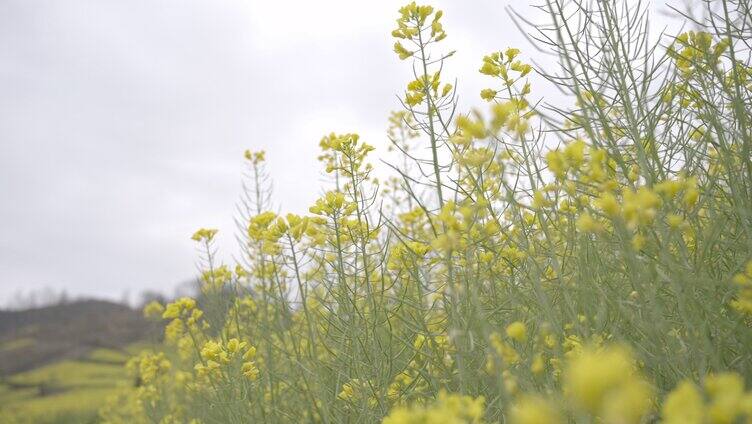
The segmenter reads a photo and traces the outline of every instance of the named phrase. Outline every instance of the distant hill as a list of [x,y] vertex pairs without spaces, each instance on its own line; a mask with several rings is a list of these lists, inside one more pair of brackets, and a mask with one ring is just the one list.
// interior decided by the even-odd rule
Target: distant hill
[[132,343],[149,339],[155,332],[154,326],[143,318],[141,312],[124,305],[107,301],[91,300],[81,300],[68,303],[20,311],[0,311],[0,377],[28,370],[60,360],[81,358],[97,348],[119,350]]

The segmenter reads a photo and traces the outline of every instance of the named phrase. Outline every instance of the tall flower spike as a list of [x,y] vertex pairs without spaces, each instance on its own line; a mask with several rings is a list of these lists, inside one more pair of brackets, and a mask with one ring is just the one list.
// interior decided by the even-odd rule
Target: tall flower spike
[[[429,6],[417,6],[414,1],[399,9],[400,17],[397,21],[397,28],[392,31],[392,36],[396,38],[413,42],[416,44],[427,44],[431,42],[437,42],[446,38],[446,33],[440,20],[444,13],[440,9],[434,13],[433,7]],[[415,51],[408,50],[399,40],[394,46],[394,50],[402,61],[414,55]],[[429,20],[432,14],[433,18]]]

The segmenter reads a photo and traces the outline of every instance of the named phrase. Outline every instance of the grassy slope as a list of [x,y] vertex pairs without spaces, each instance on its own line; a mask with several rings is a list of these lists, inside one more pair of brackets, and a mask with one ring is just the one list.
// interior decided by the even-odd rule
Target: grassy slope
[[84,357],[93,350],[99,348],[119,349],[129,344],[146,338],[151,327],[143,318],[140,312],[123,305],[104,301],[86,300],[21,311],[0,311],[0,377],[14,374],[66,359],[75,359]]
[[[123,391],[132,390],[133,384],[125,371],[123,364],[129,356],[128,352],[100,349],[79,360],[66,360],[14,375],[6,380],[5,384],[0,385],[0,414],[3,418],[3,422],[16,423],[31,423],[94,422],[98,408],[108,397]],[[100,357],[106,357],[109,361],[100,361]],[[135,346],[128,350],[138,350]]]
[[0,311],[0,374],[0,423],[81,423],[96,422],[97,411],[108,397],[124,391],[133,390],[133,382],[127,374],[123,364],[145,345],[140,341],[149,339],[149,326],[141,318],[139,312],[120,305],[103,302],[86,301],[72,304],[18,312]]

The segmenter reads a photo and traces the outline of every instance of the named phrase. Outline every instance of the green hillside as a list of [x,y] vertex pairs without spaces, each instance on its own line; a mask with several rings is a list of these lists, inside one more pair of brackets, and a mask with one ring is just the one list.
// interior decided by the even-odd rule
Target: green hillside
[[127,375],[124,364],[132,351],[137,351],[139,347],[135,346],[123,351],[104,349],[94,350],[85,357],[77,360],[65,360],[13,375],[0,384],[0,413],[9,423],[76,423],[95,422],[97,409],[108,397],[123,391],[132,390],[134,383]]
[[0,311],[0,415],[2,423],[79,423],[96,422],[97,410],[108,397],[134,388],[134,380],[128,376],[124,366],[129,357],[141,350],[150,338],[150,327],[139,312],[119,304],[96,301],[85,301],[24,311]]

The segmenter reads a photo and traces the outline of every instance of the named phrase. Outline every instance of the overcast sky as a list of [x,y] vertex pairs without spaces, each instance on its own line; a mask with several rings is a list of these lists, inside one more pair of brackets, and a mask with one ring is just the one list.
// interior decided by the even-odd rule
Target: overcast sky
[[[321,170],[316,158],[320,136],[329,132],[356,132],[379,149],[386,146],[385,132],[388,112],[400,106],[395,96],[412,77],[409,62],[400,62],[391,50],[394,40],[390,37],[401,1],[320,1],[56,0],[0,0],[0,305],[7,304],[14,294],[48,287],[68,293],[117,299],[127,292],[133,297],[144,289],[171,292],[176,285],[195,276],[195,247],[189,236],[200,226],[220,228],[219,243],[228,255],[235,251],[233,213],[239,195],[244,149],[266,149],[280,210],[303,213],[322,191]],[[491,83],[477,72],[483,54],[511,46],[521,47],[525,60],[532,49],[514,27],[504,8],[512,3],[520,12],[534,14],[524,1],[438,1],[431,3],[445,11],[446,48],[459,50],[444,75],[449,78],[460,77],[459,92],[463,106],[481,104],[477,91]]]

